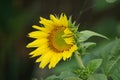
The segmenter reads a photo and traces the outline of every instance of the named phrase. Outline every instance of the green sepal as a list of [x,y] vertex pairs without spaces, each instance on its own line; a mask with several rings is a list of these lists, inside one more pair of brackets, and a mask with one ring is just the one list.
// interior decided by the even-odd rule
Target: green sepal
[[70,15],[68,23],[69,26],[68,26],[70,30],[74,33],[76,33],[78,31],[79,23],[77,26],[75,20],[73,23],[72,21],[72,17]]

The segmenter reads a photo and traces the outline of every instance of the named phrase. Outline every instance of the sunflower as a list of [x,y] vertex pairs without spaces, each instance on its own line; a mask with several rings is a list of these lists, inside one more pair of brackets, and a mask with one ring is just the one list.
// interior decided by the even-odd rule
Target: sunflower
[[70,29],[69,26],[69,20],[68,20],[66,15],[65,14],[61,14],[60,17],[57,17],[51,14],[50,17],[50,19],[47,19],[40,17],[40,21],[39,21],[41,25],[42,26],[33,25],[32,27],[37,30],[32,32],[31,32],[27,35],[31,38],[34,38],[35,40],[27,45],[26,47],[28,48],[32,48],[35,47],[36,49],[34,51],[30,52],[30,56],[31,54],[33,58],[34,57],[38,56],[38,59],[37,57],[36,62],[40,62],[39,68],[43,68],[48,65],[49,69],[55,67],[58,62],[62,59],[64,60],[64,61],[72,56],[73,52],[74,52],[78,49],[75,43],[74,34]]

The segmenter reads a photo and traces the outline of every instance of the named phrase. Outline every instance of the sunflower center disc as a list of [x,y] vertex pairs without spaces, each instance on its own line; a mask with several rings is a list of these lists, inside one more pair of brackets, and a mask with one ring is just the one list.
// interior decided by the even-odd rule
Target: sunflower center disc
[[62,52],[70,49],[72,45],[66,43],[62,37],[62,36],[64,33],[65,27],[58,27],[54,29],[51,31],[49,38],[48,36],[49,40],[49,45],[54,51],[58,52]]

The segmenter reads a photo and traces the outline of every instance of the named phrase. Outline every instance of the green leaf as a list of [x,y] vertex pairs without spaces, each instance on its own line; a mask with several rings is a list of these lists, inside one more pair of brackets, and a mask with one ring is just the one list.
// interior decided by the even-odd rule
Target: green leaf
[[78,53],[79,51],[80,55],[85,55],[87,53],[87,49],[90,48],[91,48],[97,44],[93,42],[85,42],[81,43],[83,42],[77,44],[78,48]]
[[96,43],[92,42],[87,42],[83,44],[84,48],[87,48],[85,49],[92,47],[96,45]]
[[69,71],[63,71],[65,72],[61,72],[60,76],[58,77],[62,79],[64,78],[71,77],[75,77],[76,75]]
[[55,75],[51,75],[53,76],[50,76],[46,79],[44,80],[61,80]]
[[65,72],[60,72],[62,73],[58,76],[54,75],[50,76],[44,80],[62,80],[65,79],[63,80],[71,79],[72,80],[73,79],[74,80],[74,78],[77,80],[77,79],[80,80],[75,74],[69,71],[63,71]]
[[90,76],[87,80],[107,80],[107,79],[106,75],[102,74],[94,74]]
[[109,78],[111,79],[109,80],[120,80],[120,39],[115,39],[117,40],[110,41],[106,43],[102,43],[100,47],[99,45],[99,47],[94,49],[94,50],[89,53],[92,53],[87,55],[84,57],[84,61],[85,59],[88,60],[98,57],[96,58],[102,58],[103,60],[101,65],[100,68],[105,75]]
[[78,31],[77,35],[79,39],[79,42],[81,42],[85,41],[89,38],[93,36],[96,36],[101,37],[107,39],[109,39],[107,37],[98,33],[92,31],[86,30],[83,31],[79,32]]
[[67,78],[62,79],[65,80],[83,80],[77,77],[69,77]]
[[93,60],[89,61],[91,62],[87,62],[89,63],[85,66],[89,68],[89,69],[92,73],[95,72],[96,69],[99,68],[100,64],[101,66],[102,60],[103,59],[95,59]]
[[92,74],[87,67],[83,68],[79,68],[74,71],[75,74],[80,78],[84,80],[88,79],[88,77]]
[[101,56],[103,58],[103,62],[101,66],[102,71],[109,77],[110,77],[114,80],[120,80],[120,39],[116,39],[118,40],[115,40],[110,43],[103,48],[100,53],[102,53]]

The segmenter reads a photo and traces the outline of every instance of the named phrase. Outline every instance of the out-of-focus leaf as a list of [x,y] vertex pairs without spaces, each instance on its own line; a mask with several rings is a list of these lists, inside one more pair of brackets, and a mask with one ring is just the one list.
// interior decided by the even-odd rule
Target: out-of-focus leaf
[[120,69],[120,39],[118,39],[114,41],[109,44],[104,48],[103,49],[101,52],[102,53],[103,63],[101,67],[103,72],[109,77],[112,77],[113,79],[114,80],[120,80],[120,75],[119,77]]
[[85,66],[89,68],[90,72],[93,72],[91,73],[95,72],[96,69],[99,68],[100,64],[101,66],[102,60],[103,59],[93,59],[95,60],[91,60],[90,62],[87,62],[89,63]]
[[96,32],[101,33],[105,35],[110,38],[114,38],[117,34],[117,27],[116,29],[118,22],[117,24],[117,20],[112,16],[113,17],[108,17],[102,18],[98,21],[97,22],[94,26],[94,30],[96,30]]
[[65,61],[64,63],[64,61],[60,63],[53,69],[54,73],[59,74],[57,73],[61,73],[61,71],[70,71],[74,69],[74,68],[78,66],[76,60],[74,58],[74,53],[73,56]]
[[118,23],[117,28],[117,32],[120,37],[120,23]]
[[104,0],[109,3],[113,3],[117,1],[118,0]]
[[113,3],[109,3],[108,0],[95,0],[93,1],[95,5],[94,10],[94,11],[99,12],[110,8],[113,7],[119,3],[120,1],[118,0]]
[[50,76],[46,79],[44,80],[61,80],[55,75],[51,75],[53,76]]
[[72,80],[76,80],[74,79],[78,80],[82,80],[80,79],[76,76],[76,75],[69,71],[63,71],[65,72],[61,72],[61,74],[59,76],[53,75],[45,79],[46,80],[69,80],[67,79]]
[[112,78],[114,80],[120,80],[120,75],[119,77],[120,70],[120,66],[119,68],[120,64],[120,39],[117,39],[112,41],[107,44],[105,44],[105,43],[100,46],[98,47],[100,48],[95,48],[92,52],[91,50],[91,54],[88,54],[88,55],[84,57],[84,59],[88,59],[89,57],[89,61],[90,60],[94,58],[102,58],[103,60],[100,68],[105,75],[109,78]]
[[92,47],[96,45],[96,43],[92,42],[87,42],[82,45],[86,48],[86,49]]
[[63,79],[69,77],[75,77],[76,75],[69,71],[63,71],[65,72],[61,72],[60,76],[58,77],[62,79],[63,77]]
[[65,80],[83,80],[77,77],[69,77],[67,78],[62,79]]
[[107,79],[106,75],[102,74],[94,74],[90,76],[87,80],[107,80]]

